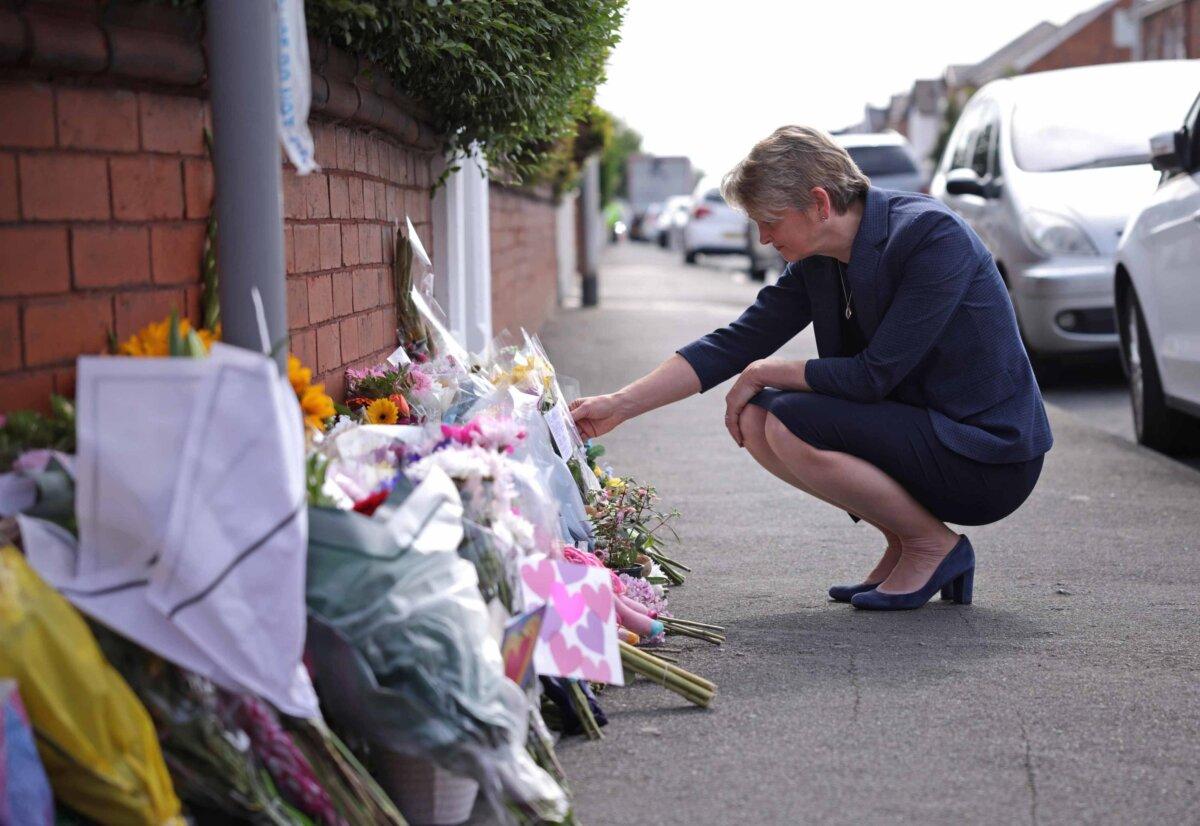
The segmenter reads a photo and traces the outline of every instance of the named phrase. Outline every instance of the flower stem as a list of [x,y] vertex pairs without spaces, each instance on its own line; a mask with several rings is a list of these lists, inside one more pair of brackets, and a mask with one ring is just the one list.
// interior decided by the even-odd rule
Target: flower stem
[[692,572],[691,568],[657,551],[653,553],[658,557],[660,561],[664,561],[673,566],[681,570],[688,572]]
[[721,626],[675,617],[669,617],[667,618],[661,618],[664,622],[668,621],[678,625],[684,625],[696,628],[708,630],[724,635],[725,628]]
[[620,646],[623,663],[629,670],[647,677],[699,705],[707,706],[716,690],[715,684],[699,676],[671,664],[621,641]]

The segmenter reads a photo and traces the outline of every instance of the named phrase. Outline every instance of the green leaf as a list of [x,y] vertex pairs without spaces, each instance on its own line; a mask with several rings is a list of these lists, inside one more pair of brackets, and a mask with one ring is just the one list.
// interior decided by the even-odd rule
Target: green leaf
[[179,316],[177,311],[173,310],[169,319],[168,344],[168,352],[171,357],[178,357],[187,355],[185,351],[182,338],[180,334]]
[[207,356],[207,351],[202,341],[195,330],[189,330],[186,337],[185,344],[186,356],[193,358],[203,358]]

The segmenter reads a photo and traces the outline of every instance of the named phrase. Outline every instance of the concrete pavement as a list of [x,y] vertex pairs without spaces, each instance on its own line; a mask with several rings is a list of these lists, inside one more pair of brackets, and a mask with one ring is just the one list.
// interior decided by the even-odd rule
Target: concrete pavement
[[[1197,822],[1200,783],[1200,473],[1049,408],[1056,441],[1037,489],[1022,509],[1001,524],[969,530],[979,556],[974,606],[931,604],[915,612],[876,615],[826,600],[830,583],[858,581],[883,547],[871,528],[854,526],[844,514],[782,485],[733,444],[721,425],[725,387],[633,420],[602,440],[614,469],[657,484],[665,504],[683,511],[675,554],[696,570],[670,597],[677,615],[727,626],[729,643],[721,649],[688,640],[680,663],[720,684],[713,708],[703,712],[648,682],[607,691],[601,699],[611,721],[603,741],[566,740],[559,747],[584,824],[865,823],[915,822],[1032,823]],[[737,316],[758,286],[732,279],[728,270],[683,266],[676,255],[642,245],[609,250],[601,276],[602,307],[561,311],[542,336],[558,370],[579,379],[585,395],[610,391],[648,371],[677,347]],[[801,335],[782,352],[798,359],[815,353],[811,335]]]

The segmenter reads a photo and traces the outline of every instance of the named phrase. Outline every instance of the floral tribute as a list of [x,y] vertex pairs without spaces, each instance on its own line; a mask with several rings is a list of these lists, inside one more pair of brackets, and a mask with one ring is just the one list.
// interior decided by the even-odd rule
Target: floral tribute
[[[403,784],[385,771],[371,778],[360,761],[368,744],[374,766],[388,750],[475,780],[500,823],[575,822],[549,729],[598,739],[608,720],[601,705],[606,686],[563,670],[517,681],[503,672],[501,637],[541,608],[525,602],[521,571],[548,558],[566,572],[583,565],[612,586],[598,592],[610,644],[614,618],[625,684],[638,675],[703,708],[713,701],[717,686],[677,664],[695,641],[723,645],[723,628],[676,616],[669,603],[690,569],[667,552],[679,513],[663,507],[654,485],[601,465],[603,446],[581,439],[568,411],[563,380],[535,336],[501,337],[482,353],[465,353],[413,292],[420,323],[400,324],[402,330],[426,330],[386,362],[346,370],[345,398],[335,400],[296,355],[287,358],[286,376],[306,425],[307,559],[305,606],[309,620],[305,665],[330,724],[288,719],[259,697],[234,695],[171,661],[169,651],[153,654],[115,633],[96,629],[106,655],[150,713],[173,782],[185,807],[268,823],[402,824]],[[0,472],[11,469],[5,484],[27,496],[26,515],[73,530],[70,473],[76,413],[69,400],[55,398],[51,417],[15,411],[0,421]],[[220,339],[219,324],[205,330],[173,315],[109,346],[111,355],[140,358],[205,358]],[[33,461],[42,454],[60,456],[60,462]]]

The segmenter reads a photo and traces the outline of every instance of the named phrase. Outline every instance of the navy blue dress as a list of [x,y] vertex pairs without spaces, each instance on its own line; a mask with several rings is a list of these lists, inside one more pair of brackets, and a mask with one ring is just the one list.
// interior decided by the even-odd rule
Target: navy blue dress
[[[736,321],[680,349],[707,390],[771,353],[811,322],[815,328],[820,358],[807,362],[806,378],[813,392],[765,389],[750,401],[777,417],[794,435],[817,448],[855,455],[887,472],[938,519],[960,525],[990,524],[1014,512],[1033,490],[1052,440],[1042,400],[1018,333],[1011,305],[992,258],[969,227],[933,199],[871,188],[846,273],[832,258],[814,257],[789,266],[777,284],[763,288],[755,304]],[[847,295],[853,312],[846,319]]]

